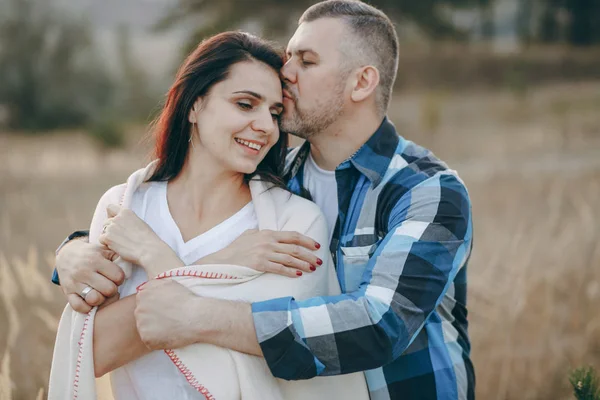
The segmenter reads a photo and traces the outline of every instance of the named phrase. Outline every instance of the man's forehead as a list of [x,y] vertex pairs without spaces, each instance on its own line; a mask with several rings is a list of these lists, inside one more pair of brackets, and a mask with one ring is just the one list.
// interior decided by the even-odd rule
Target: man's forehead
[[340,19],[326,18],[322,18],[309,22],[304,22],[300,24],[289,42],[287,48],[287,52],[293,52],[311,50],[320,53],[329,51],[333,48],[337,48],[344,32],[345,27],[343,23]]

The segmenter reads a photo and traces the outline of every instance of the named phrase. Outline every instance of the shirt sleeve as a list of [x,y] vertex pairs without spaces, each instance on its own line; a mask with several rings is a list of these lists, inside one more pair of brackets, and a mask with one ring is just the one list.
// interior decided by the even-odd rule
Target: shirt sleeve
[[[58,255],[59,251],[68,243],[73,240],[77,238],[84,237],[88,237],[89,235],[89,231],[85,230],[80,230],[82,231],[76,231],[72,233],[66,238],[63,241],[56,250],[54,254]],[[55,285],[60,285],[60,281],[57,270],[55,267],[51,279],[52,283],[57,284]]]
[[471,207],[466,188],[454,174],[446,173],[429,178],[400,196],[390,205],[387,233],[368,261],[358,290],[336,296],[321,297],[298,301],[291,297],[269,300],[252,304],[252,308],[257,337],[266,360],[274,376],[289,380],[309,379],[315,376],[338,375],[377,368],[389,363],[401,355],[419,333],[428,318],[440,302],[458,272],[466,263],[471,250],[472,238]]

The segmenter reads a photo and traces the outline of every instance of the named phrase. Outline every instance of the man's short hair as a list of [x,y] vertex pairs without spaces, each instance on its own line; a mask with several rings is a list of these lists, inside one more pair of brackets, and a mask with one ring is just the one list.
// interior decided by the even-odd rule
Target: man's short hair
[[357,0],[328,0],[316,4],[307,9],[297,23],[311,22],[321,18],[339,18],[346,22],[353,35],[342,46],[341,50],[347,59],[344,63],[343,67],[350,69],[363,65],[373,65],[379,70],[380,82],[376,92],[376,101],[379,112],[384,115],[387,111],[397,73],[399,56],[398,39],[393,23],[385,13],[372,6]]

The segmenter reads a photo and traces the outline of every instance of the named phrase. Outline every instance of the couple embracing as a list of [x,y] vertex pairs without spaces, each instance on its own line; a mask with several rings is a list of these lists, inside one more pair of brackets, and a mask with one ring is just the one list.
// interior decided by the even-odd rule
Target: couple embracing
[[[265,40],[242,32],[225,32],[205,40],[191,53],[180,68],[155,125],[155,160],[101,196],[88,231],[76,231],[59,247],[54,281],[61,284],[69,302],[59,324],[49,388],[49,399],[91,399],[97,396],[95,378],[109,373],[114,399],[428,399],[453,400],[474,398],[474,371],[470,356],[466,302],[467,265],[472,246],[471,202],[459,176],[429,151],[401,137],[386,116],[399,61],[398,40],[392,23],[384,13],[360,1],[332,0],[316,3],[305,12],[283,55]],[[288,149],[288,133],[307,140],[300,147]]]

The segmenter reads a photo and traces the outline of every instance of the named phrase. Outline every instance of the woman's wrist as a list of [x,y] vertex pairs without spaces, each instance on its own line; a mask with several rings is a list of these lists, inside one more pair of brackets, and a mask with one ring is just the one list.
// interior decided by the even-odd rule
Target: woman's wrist
[[163,272],[176,268],[185,266],[185,264],[169,246],[163,242],[161,245],[154,245],[150,248],[146,249],[140,257],[140,264],[146,271],[149,278],[153,278]]

